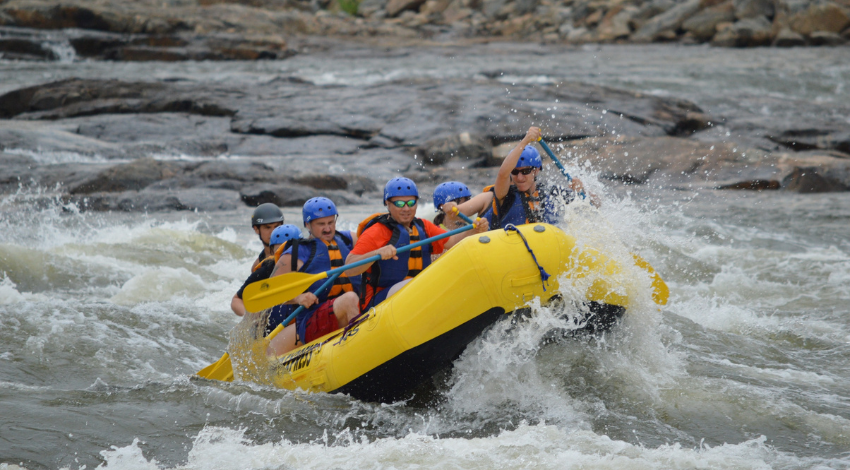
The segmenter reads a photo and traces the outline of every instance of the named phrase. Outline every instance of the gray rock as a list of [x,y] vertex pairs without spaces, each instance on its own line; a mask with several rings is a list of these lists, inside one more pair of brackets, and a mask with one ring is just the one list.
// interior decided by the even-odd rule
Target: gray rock
[[69,194],[85,194],[101,192],[115,192],[142,189],[155,182],[173,177],[182,171],[182,167],[176,163],[159,161],[149,158],[144,158],[125,164],[113,166],[82,182],[69,188]]
[[850,25],[850,12],[831,2],[818,2],[816,3],[811,3],[807,9],[799,12],[790,19],[790,25],[793,30],[805,36],[808,36],[815,32],[820,31],[839,33]]
[[652,18],[642,25],[632,36],[632,40],[639,42],[650,42],[655,40],[664,32],[678,29],[687,19],[699,11],[700,7],[700,0],[687,0]]
[[316,189],[306,186],[289,183],[276,185],[268,184],[255,185],[244,188],[240,191],[240,196],[243,202],[248,205],[254,207],[264,203],[270,202],[282,207],[300,207],[309,199],[320,195]]
[[487,138],[483,136],[466,132],[451,135],[430,140],[423,145],[419,150],[421,157],[421,161],[428,165],[441,165],[446,163],[452,159],[456,159],[465,161],[476,160],[490,156],[492,152],[492,146]]
[[421,5],[425,3],[425,0],[389,0],[386,6],[386,12],[389,17],[393,17],[397,16],[404,11],[413,10],[418,10]]
[[202,162],[193,169],[187,172],[188,176],[194,177],[203,181],[224,180],[247,182],[275,182],[283,180],[284,176],[276,173],[274,169],[263,163],[257,161],[245,160],[229,160],[214,160]]
[[781,184],[783,189],[800,193],[818,193],[848,191],[850,188],[842,181],[825,172],[822,168],[816,167],[795,167],[793,171],[782,180]]
[[795,47],[804,46],[806,42],[804,37],[798,33],[793,31],[788,28],[783,28],[777,35],[772,45],[776,47]]
[[718,32],[712,40],[711,45],[719,47],[753,47],[769,45],[773,39],[772,25],[763,15],[762,17],[750,18],[738,21],[730,27]]
[[379,11],[385,10],[388,2],[388,0],[364,0],[359,3],[358,10],[358,15],[362,16],[367,18],[375,16]]
[[828,150],[836,150],[850,155],[850,131],[841,129],[831,129],[819,127],[811,127],[813,128],[793,129],[787,129],[772,135],[768,136],[769,139],[791,149],[798,151],[815,149]]
[[308,174],[293,177],[292,181],[298,184],[308,186],[316,189],[327,190],[346,190],[348,187],[348,181],[342,176],[326,174]]
[[343,176],[347,183],[347,190],[361,197],[365,193],[375,192],[379,189],[374,180],[365,176],[347,174]]
[[840,46],[846,44],[847,40],[838,34],[826,31],[815,31],[809,37],[809,44],[815,46]]
[[727,2],[720,5],[710,7],[691,17],[682,23],[682,29],[690,33],[699,41],[704,42],[710,40],[716,33],[717,25],[726,22],[730,22],[735,20],[735,12],[731,3]]
[[761,16],[771,18],[774,16],[775,12],[774,0],[733,0],[735,15],[736,18],[741,19],[753,18]]

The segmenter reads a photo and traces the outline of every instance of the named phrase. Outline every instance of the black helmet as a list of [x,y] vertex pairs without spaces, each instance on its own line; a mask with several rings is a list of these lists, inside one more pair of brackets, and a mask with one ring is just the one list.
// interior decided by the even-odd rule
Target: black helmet
[[276,223],[279,222],[284,223],[284,215],[278,206],[272,203],[263,203],[254,210],[251,221],[252,225],[253,226]]

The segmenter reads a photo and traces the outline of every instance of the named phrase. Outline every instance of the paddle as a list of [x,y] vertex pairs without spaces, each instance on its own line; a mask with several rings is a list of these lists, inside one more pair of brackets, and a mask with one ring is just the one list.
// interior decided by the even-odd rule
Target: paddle
[[[553,161],[560,170],[562,174],[566,177],[568,182],[572,182],[572,178],[562,164],[548,145],[541,137],[538,141],[545,151]],[[586,198],[586,193],[582,190],[579,194],[581,195],[582,199]]]
[[[228,353],[226,351],[220,359],[201,370],[195,374],[201,377],[213,380],[226,381],[233,381],[234,378],[233,373],[232,362]],[[265,339],[268,343],[279,333],[305,309],[304,305],[299,307],[272,330]],[[331,286],[341,273],[338,273],[333,275],[324,283],[315,291],[316,296]]]
[[[285,302],[304,292],[314,283],[329,276],[360,266],[381,260],[381,255],[374,256],[318,274],[312,274],[297,272],[292,272],[253,283],[246,287],[243,293],[243,298],[246,310],[252,312],[260,311]],[[460,228],[398,248],[396,253],[402,253],[447,237],[472,229],[474,225],[470,224]]]
[[[649,263],[642,259],[639,255],[633,254],[637,266],[647,271],[652,279],[653,292],[652,297],[655,302],[660,305],[666,305],[669,295],[669,288],[660,276]],[[563,174],[567,178],[568,182],[573,180],[549,146],[541,137],[538,141],[543,148]],[[586,197],[584,190],[579,193],[583,199]]]

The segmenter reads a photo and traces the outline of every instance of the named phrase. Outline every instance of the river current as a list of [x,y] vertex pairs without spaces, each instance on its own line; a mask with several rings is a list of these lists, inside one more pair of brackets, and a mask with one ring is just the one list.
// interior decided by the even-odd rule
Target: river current
[[[624,259],[638,252],[660,272],[671,289],[670,303],[660,310],[644,295],[617,328],[598,338],[563,336],[565,310],[532,304],[533,317],[517,325],[497,324],[476,341],[426,395],[395,405],[364,403],[345,396],[284,391],[248,383],[217,383],[190,377],[225,352],[227,333],[238,321],[228,306],[261,246],[247,225],[250,208],[232,212],[131,214],[82,213],[31,190],[0,198],[0,468],[67,469],[464,468],[747,468],[848,468],[850,459],[850,195],[691,191],[602,185],[581,164],[571,166],[604,201],[598,212],[581,203],[570,206],[562,225],[582,242]],[[398,50],[381,58],[301,56],[282,62],[248,63],[120,64],[81,62],[58,64],[0,62],[0,91],[70,76],[133,78],[139,76],[200,80],[263,81],[285,74],[325,83],[353,86],[420,75],[463,76],[496,72],[506,80],[547,81],[556,76],[690,99],[714,113],[752,105],[768,95],[791,111],[796,100],[848,103],[849,54],[837,49],[745,50],[669,47],[586,47],[562,51],[507,45],[482,47],[458,61],[448,49]],[[381,208],[376,205],[342,207],[341,228],[353,229],[362,217]],[[85,156],[53,156],[49,159],[85,162]],[[287,221],[299,220],[299,210],[287,209]]]

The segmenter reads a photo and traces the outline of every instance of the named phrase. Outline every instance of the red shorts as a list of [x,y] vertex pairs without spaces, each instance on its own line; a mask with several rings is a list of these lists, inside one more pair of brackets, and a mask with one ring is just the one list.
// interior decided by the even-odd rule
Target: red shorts
[[340,329],[338,322],[333,310],[333,305],[337,298],[323,302],[307,320],[306,324],[305,333],[306,338],[304,338],[303,343],[308,343],[327,334]]

